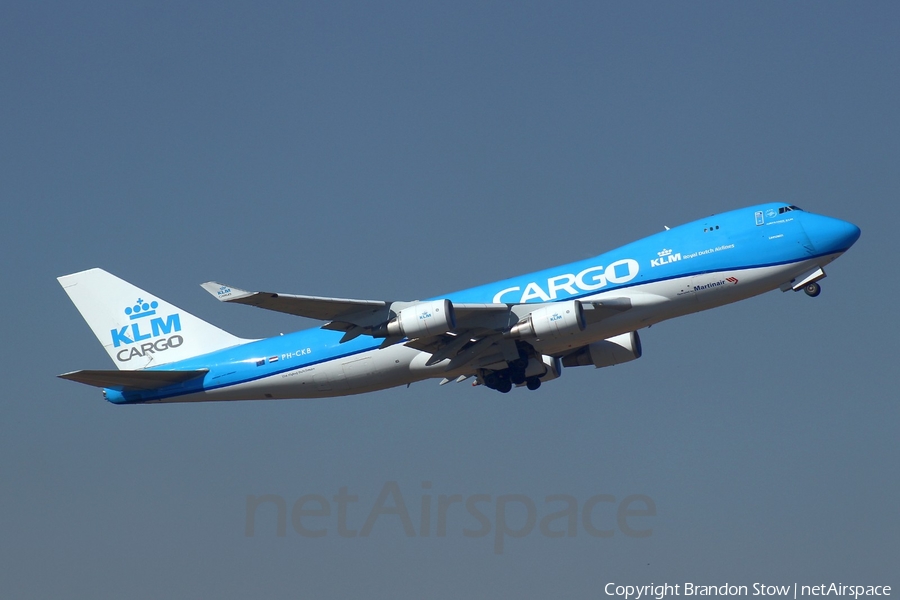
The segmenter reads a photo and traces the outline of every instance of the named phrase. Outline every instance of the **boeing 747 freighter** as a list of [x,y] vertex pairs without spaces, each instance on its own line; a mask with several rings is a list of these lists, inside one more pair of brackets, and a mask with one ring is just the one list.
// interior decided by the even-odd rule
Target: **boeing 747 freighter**
[[401,301],[343,299],[244,290],[212,281],[202,286],[219,301],[249,305],[326,322],[320,327],[262,340],[242,340],[97,267],[58,278],[61,284],[110,356],[118,370],[80,370],[59,377],[103,388],[107,401],[123,404],[331,397],[368,392],[439,377],[442,383],[468,380],[505,394],[517,385],[532,390],[560,376],[565,368],[582,366],[607,367],[638,359],[642,352],[638,331],[665,320],[746,299],[773,290],[802,291],[813,298],[819,294],[825,267],[849,249],[860,236],[860,229],[849,222],[804,211],[786,203],[770,203],[724,213],[673,228],[585,260],[425,300]]

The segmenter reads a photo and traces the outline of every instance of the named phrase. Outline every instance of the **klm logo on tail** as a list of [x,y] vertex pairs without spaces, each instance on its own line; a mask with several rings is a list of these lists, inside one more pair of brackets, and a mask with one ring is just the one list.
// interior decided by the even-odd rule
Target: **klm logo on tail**
[[116,359],[122,362],[128,361],[135,357],[142,357],[148,354],[163,351],[181,346],[184,340],[182,336],[176,334],[182,330],[178,312],[162,317],[156,315],[156,310],[159,306],[158,302],[154,300],[148,302],[138,298],[134,305],[125,308],[124,312],[132,323],[119,328],[110,330],[113,346],[117,348],[126,346],[116,354]]

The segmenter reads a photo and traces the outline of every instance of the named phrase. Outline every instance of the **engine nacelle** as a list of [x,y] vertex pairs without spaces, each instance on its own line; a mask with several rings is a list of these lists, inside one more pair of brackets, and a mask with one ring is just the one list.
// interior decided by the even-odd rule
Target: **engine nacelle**
[[577,334],[585,329],[585,323],[583,307],[578,300],[556,303],[535,310],[524,319],[511,328],[508,336],[515,338],[535,337],[542,339],[552,339]]
[[443,334],[455,328],[456,324],[452,303],[446,299],[418,303],[401,310],[394,319],[388,322],[386,327],[388,335],[406,337],[412,339]]
[[569,367],[593,365],[598,368],[612,366],[640,358],[642,354],[642,349],[639,334],[635,331],[590,344],[578,352],[567,356],[563,358],[563,365]]

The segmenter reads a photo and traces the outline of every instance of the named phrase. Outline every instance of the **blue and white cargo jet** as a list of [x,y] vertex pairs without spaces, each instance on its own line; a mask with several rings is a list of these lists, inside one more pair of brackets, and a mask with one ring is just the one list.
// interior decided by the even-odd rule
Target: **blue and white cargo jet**
[[563,367],[616,365],[639,358],[642,352],[638,331],[661,321],[738,301],[775,289],[818,295],[825,267],[853,245],[861,231],[849,222],[810,213],[788,204],[771,203],[724,213],[666,230],[593,258],[425,300],[411,301],[358,300],[249,291],[209,281],[202,286],[220,301],[249,305],[327,322],[320,327],[262,340],[240,339],[98,268],[60,277],[59,281],[119,370],[80,370],[59,377],[100,387],[109,402],[121,404],[331,397],[369,392],[437,377],[444,383],[472,378],[474,383],[505,393],[520,385],[532,390],[561,375]]

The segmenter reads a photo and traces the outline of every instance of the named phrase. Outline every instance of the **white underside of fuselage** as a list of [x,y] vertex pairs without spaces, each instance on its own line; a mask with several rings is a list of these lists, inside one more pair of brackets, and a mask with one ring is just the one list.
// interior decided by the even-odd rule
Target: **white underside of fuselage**
[[[585,302],[618,298],[629,298],[633,308],[588,327],[583,331],[560,340],[528,340],[540,354],[555,355],[621,334],[642,329],[662,321],[746,299],[778,288],[812,268],[823,267],[837,258],[839,253],[788,264],[721,271],[645,283],[581,298]],[[448,359],[431,366],[425,366],[430,354],[400,344],[279,373],[268,377],[211,390],[159,400],[153,403],[263,399],[291,399],[332,397],[369,392],[404,385],[431,378],[451,378],[473,373],[474,367],[470,365],[450,371]]]

